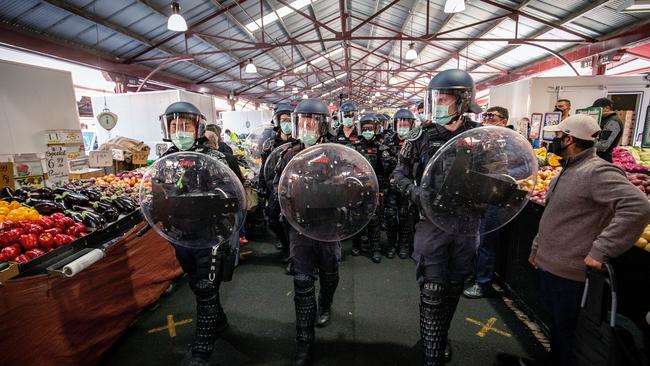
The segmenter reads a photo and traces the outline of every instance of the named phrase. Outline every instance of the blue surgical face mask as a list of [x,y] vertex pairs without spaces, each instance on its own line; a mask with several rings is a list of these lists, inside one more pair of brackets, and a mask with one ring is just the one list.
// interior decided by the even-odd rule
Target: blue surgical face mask
[[193,147],[194,143],[195,143],[194,134],[189,132],[176,132],[172,137],[172,142],[178,149],[183,151],[188,150]]
[[307,133],[306,133],[302,136],[301,140],[306,146],[310,146],[314,145],[317,141],[317,137],[315,133],[309,132]]
[[290,122],[281,122],[280,126],[281,130],[284,134],[289,135],[292,133],[292,123]]
[[397,130],[399,136],[404,137],[407,135],[410,130],[410,128],[406,127],[399,127]]
[[418,116],[418,117],[421,123],[425,123],[426,122],[426,118],[425,115],[421,114],[419,115]]
[[354,121],[352,117],[344,117],[343,120],[343,125],[348,128],[353,126],[354,125]]
[[449,107],[445,105],[439,105],[441,106],[436,106],[434,112],[434,118],[436,123],[443,126],[447,124],[452,121],[452,116],[449,115]]
[[375,134],[374,131],[364,131],[363,130],[362,135],[366,140],[372,140]]

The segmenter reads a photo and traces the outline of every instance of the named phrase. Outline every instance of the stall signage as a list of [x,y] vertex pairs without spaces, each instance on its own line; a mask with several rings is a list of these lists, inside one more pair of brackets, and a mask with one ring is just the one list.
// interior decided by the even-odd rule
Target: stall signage
[[76,171],[74,172],[81,171],[87,171],[89,168],[89,162],[87,158],[79,158],[81,159],[70,160],[69,163],[70,171]]
[[48,146],[45,154],[46,158],[46,165],[47,169],[48,177],[59,177],[68,176],[68,163],[65,148],[61,146]]
[[112,154],[113,160],[119,161],[123,161],[125,160],[124,151],[119,149],[112,149]]
[[67,176],[48,176],[46,183],[47,187],[52,188],[56,187],[60,187],[69,182],[69,177]]
[[147,164],[148,161],[149,151],[147,150],[143,151],[138,151],[133,153],[132,163],[140,165]]
[[112,155],[111,151],[100,150],[98,151],[89,151],[89,167],[107,167],[112,166],[113,162]]
[[14,186],[13,162],[4,162],[0,164],[0,189],[7,187],[14,189],[15,185]]

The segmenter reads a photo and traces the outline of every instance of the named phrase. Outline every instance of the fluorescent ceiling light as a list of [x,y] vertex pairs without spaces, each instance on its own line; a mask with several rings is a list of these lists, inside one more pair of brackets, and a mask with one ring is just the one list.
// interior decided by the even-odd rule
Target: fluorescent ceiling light
[[650,0],[628,0],[621,5],[618,9],[619,12],[629,13],[633,13],[650,12]]
[[254,64],[252,59],[249,59],[245,69],[245,73],[252,74],[258,73],[255,65]]
[[[279,20],[278,16],[282,18],[295,12],[289,6],[283,6],[276,11],[268,14],[263,17],[263,23],[265,26]],[[246,29],[252,33],[260,29],[262,24],[262,18],[258,18],[253,21],[245,25]],[[291,7],[296,9],[300,9],[310,4],[310,0],[297,0],[290,3]],[[311,0],[311,2],[316,2],[319,0]]]
[[172,13],[168,19],[167,26],[168,30],[179,32],[184,32],[188,30],[187,24],[185,20],[180,13],[180,6],[178,2],[172,2],[171,6],[172,8]]
[[446,13],[457,13],[465,10],[465,1],[463,0],[446,0],[444,11]]
[[409,49],[406,54],[405,57],[406,60],[411,61],[417,59],[417,55],[418,56],[416,49],[415,51],[415,44],[410,42]]

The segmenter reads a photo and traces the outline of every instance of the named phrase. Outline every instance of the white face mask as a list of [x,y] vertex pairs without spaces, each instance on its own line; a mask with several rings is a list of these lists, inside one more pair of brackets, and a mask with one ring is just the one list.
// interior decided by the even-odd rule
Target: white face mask
[[178,132],[173,135],[171,139],[173,144],[180,150],[186,151],[192,148],[195,142],[194,134],[190,132]]

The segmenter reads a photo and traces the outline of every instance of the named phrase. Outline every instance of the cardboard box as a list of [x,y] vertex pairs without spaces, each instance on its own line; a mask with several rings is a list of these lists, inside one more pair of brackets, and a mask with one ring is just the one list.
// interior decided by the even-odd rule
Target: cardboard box
[[83,136],[81,130],[46,130],[45,132],[46,144],[78,144],[83,145]]
[[103,169],[89,169],[85,171],[78,171],[70,172],[69,177],[69,179],[87,179],[101,177],[105,175],[105,173]]
[[1,271],[0,272],[0,283],[6,282],[7,281],[12,278],[17,276],[19,273],[19,267],[17,263],[10,263],[9,267]]

